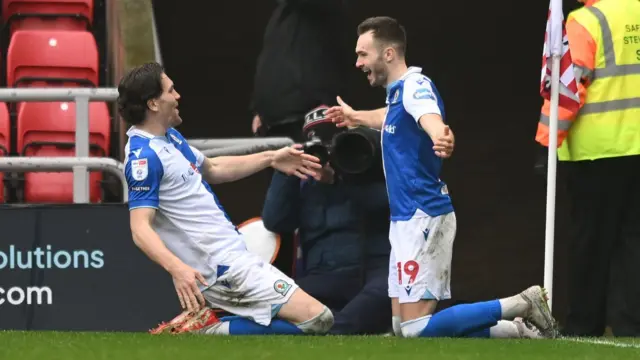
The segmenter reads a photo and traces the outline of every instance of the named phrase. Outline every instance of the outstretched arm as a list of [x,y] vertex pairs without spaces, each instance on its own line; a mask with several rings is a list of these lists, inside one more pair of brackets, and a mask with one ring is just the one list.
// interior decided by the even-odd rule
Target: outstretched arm
[[320,168],[319,159],[313,156],[306,154],[301,150],[299,144],[291,147],[286,147],[276,151],[266,151],[254,154],[238,156],[221,156],[213,158],[207,158],[200,152],[192,147],[199,164],[202,164],[202,174],[207,183],[216,184],[235,181],[249,176],[269,167],[279,170],[288,175],[294,175],[304,179],[317,176],[314,170]]
[[380,130],[382,128],[386,114],[386,108],[381,108],[374,110],[355,111],[338,96],[337,101],[339,105],[330,108],[325,112],[326,117],[334,122],[339,127],[350,127],[365,126],[371,128]]
[[205,158],[202,168],[202,175],[208,183],[215,184],[231,182],[247,177],[260,171],[270,166],[273,160],[274,155],[274,151],[267,151],[254,154],[239,156],[221,156],[213,158]]
[[380,108],[375,110],[361,111],[355,111],[352,118],[355,123],[360,125],[379,130],[382,129],[383,124],[386,113],[386,108]]

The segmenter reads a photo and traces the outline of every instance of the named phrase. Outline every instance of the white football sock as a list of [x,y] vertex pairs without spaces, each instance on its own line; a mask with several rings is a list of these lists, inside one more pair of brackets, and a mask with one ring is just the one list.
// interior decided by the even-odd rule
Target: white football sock
[[230,335],[229,330],[230,326],[230,322],[228,321],[222,321],[224,322],[219,322],[212,325],[208,327],[202,329],[197,332],[201,334],[214,335]]
[[512,320],[517,317],[525,317],[529,309],[529,305],[519,294],[514,296],[499,300],[501,306],[502,312],[502,319],[508,320]]
[[513,321],[500,320],[496,325],[490,328],[490,338],[519,338],[520,336],[517,325]]
[[401,326],[402,321],[400,316],[392,316],[392,325],[393,331],[395,336],[399,337],[403,337]]

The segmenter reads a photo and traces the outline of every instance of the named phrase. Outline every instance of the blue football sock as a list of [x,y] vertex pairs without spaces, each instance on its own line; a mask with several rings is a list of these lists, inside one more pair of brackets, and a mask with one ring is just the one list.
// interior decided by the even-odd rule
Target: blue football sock
[[264,326],[246,318],[235,316],[230,316],[228,317],[224,317],[219,320],[222,322],[229,322],[229,334],[232,335],[301,335],[303,333],[298,327],[287,321],[279,319],[273,319],[269,326]]
[[489,333],[489,328],[497,324],[503,314],[499,300],[484,302],[458,305],[446,309],[433,315],[419,336],[422,337],[465,337],[471,335],[475,337],[488,337]]
[[491,333],[490,328],[486,328],[479,331],[474,332],[466,334],[464,337],[471,338],[489,338],[491,337]]

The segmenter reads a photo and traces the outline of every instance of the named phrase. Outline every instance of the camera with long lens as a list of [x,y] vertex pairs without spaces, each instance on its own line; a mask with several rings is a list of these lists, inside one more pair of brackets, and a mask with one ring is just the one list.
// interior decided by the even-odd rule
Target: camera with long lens
[[302,131],[306,141],[303,145],[305,152],[320,159],[320,163],[324,166],[328,161],[330,163],[333,145],[333,138],[340,133],[346,131],[344,128],[338,128],[331,120],[327,118],[325,113],[328,108],[325,104],[312,110],[305,115],[305,119]]
[[382,168],[382,158],[380,140],[380,131],[364,127],[349,129],[337,127],[333,122],[326,117],[327,106],[323,105],[314,109],[305,115],[305,121],[303,127],[303,135],[307,141],[303,144],[305,152],[319,158],[322,166],[329,162],[332,167],[345,181],[360,182],[367,182],[381,180],[384,176]]

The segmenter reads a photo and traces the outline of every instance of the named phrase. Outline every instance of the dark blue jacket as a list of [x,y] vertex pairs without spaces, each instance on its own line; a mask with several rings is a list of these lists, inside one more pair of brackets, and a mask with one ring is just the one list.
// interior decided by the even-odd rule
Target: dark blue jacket
[[326,184],[314,181],[302,181],[294,176],[288,176],[276,170],[266,196],[262,217],[265,226],[268,230],[278,233],[287,233],[299,229],[300,239],[305,265],[305,273],[324,273],[356,269],[363,264],[361,254],[365,253],[364,263],[367,268],[376,267],[388,267],[390,248],[388,237],[389,229],[389,207],[387,193],[384,181],[366,185],[354,185],[337,182],[333,184]]

